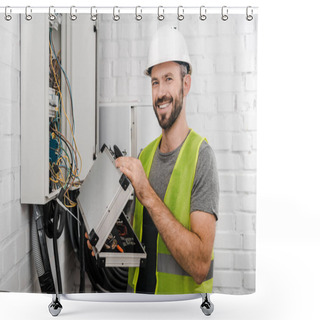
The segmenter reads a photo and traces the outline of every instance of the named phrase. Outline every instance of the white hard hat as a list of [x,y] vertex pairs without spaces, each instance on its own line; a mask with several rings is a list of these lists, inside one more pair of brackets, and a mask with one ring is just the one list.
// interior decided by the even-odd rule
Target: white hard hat
[[150,76],[150,68],[158,64],[165,62],[172,61],[183,62],[189,64],[188,73],[191,74],[192,70],[190,59],[188,52],[187,46],[183,35],[176,27],[172,26],[164,26],[158,29],[155,35],[150,44],[149,50],[148,63],[146,68],[143,74]]

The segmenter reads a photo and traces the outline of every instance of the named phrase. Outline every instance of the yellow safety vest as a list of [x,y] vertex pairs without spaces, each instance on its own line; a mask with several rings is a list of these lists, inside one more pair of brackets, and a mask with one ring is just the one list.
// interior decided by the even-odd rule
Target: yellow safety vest
[[[200,146],[204,139],[192,130],[191,130],[181,148],[172,173],[164,198],[164,202],[177,220],[186,228],[190,231],[190,209],[191,195]],[[211,293],[213,286],[213,251],[212,254],[211,266],[206,280],[199,285],[194,281],[192,277],[183,270],[170,253],[159,233],[157,239],[156,283],[155,294],[176,294],[199,293]],[[139,156],[146,174],[148,178],[155,152],[158,147],[162,137],[160,136],[146,147]],[[143,205],[136,199],[133,228],[140,241],[142,240],[143,218]],[[129,268],[128,283],[135,293],[139,275],[139,267],[135,268]]]

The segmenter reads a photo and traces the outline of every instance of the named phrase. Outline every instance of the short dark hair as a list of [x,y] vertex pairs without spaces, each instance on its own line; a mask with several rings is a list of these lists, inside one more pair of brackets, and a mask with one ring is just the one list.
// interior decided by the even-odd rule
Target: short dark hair
[[[186,74],[190,73],[190,65],[188,63],[181,61],[172,61],[180,65],[181,76],[182,80]],[[147,70],[147,74],[150,75],[151,75],[151,73],[153,66],[152,66]]]
[[190,67],[188,63],[180,61],[173,61],[180,65],[181,74],[181,78],[183,79],[185,75],[189,73]]

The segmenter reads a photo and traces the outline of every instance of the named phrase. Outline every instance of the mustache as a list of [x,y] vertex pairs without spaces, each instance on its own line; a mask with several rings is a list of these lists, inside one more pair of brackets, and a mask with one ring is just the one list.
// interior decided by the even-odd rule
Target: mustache
[[158,98],[155,102],[155,104],[156,106],[163,103],[169,103],[173,101],[172,97],[170,97],[166,96],[162,98]]

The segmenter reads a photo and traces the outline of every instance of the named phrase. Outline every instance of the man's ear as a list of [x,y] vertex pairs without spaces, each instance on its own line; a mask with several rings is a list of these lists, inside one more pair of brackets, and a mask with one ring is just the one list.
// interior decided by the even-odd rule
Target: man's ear
[[183,81],[184,95],[185,96],[187,96],[190,90],[191,86],[191,76],[190,74],[186,74],[184,77]]

